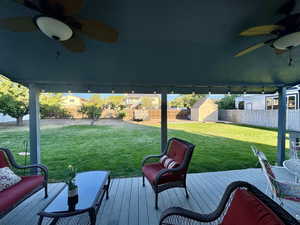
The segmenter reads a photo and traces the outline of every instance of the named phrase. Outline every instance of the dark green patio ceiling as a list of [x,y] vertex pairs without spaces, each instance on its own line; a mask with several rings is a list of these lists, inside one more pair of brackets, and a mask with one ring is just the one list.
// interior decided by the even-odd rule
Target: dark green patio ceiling
[[[232,57],[236,52],[248,46],[266,38],[242,38],[237,35],[240,31],[251,26],[275,23],[280,17],[274,13],[283,0],[160,0],[86,0],[85,6],[81,13],[82,17],[96,18],[120,30],[120,41],[116,44],[109,44],[97,42],[84,37],[88,50],[82,54],[69,53],[56,42],[49,39],[41,33],[16,33],[5,31],[0,31],[0,73],[16,81],[27,85],[33,82],[47,91],[61,91],[86,92],[90,90],[96,92],[132,92],[130,91],[149,93],[165,90],[169,92],[189,93],[193,91],[207,93],[209,90],[214,93],[226,93],[229,89],[232,93],[245,91],[249,93],[272,92],[281,86],[300,83],[300,48],[293,52],[296,61],[293,67],[288,67],[288,55],[277,56],[267,47],[240,58]],[[35,15],[34,12],[18,5],[11,0],[0,0],[0,18],[29,15]],[[57,50],[61,53],[60,57],[56,57]]]

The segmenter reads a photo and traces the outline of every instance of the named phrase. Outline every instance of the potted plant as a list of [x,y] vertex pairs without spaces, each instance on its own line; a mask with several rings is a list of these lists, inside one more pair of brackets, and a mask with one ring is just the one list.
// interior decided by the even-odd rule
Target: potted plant
[[68,197],[71,198],[77,196],[78,196],[78,188],[76,184],[75,183],[76,169],[71,165],[69,165],[67,169],[66,174],[65,182],[68,186]]

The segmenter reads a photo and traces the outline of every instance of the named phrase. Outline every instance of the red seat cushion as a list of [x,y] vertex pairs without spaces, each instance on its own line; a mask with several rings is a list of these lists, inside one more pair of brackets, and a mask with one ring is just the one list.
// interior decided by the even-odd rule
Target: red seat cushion
[[15,185],[1,192],[0,193],[0,212],[7,210],[17,203],[36,188],[42,184],[44,180],[44,177],[39,175],[33,175],[35,176],[30,176],[22,177],[21,181]]
[[256,197],[252,194],[246,190],[242,189],[238,189],[235,193],[234,197],[228,210],[221,224],[222,225],[242,225],[240,224],[247,225],[285,225],[272,210]]
[[3,150],[0,150],[0,168],[6,167],[10,167],[10,165],[8,161],[7,162],[7,157]]
[[[144,165],[142,169],[145,176],[148,180],[150,183],[155,184],[155,179],[158,173],[163,169],[165,169],[161,163],[151,163]],[[161,184],[179,180],[183,178],[183,175],[179,173],[176,174],[172,173],[167,173],[161,177],[158,184]]]

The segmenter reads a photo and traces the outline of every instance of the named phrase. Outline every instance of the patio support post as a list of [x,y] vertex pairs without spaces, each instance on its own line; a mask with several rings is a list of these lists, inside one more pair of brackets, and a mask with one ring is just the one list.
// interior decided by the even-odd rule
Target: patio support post
[[278,127],[277,146],[277,162],[279,166],[282,166],[283,162],[285,159],[285,151],[286,131],[286,110],[287,106],[286,97],[286,87],[281,87],[278,92],[279,94],[279,100],[278,119]]
[[161,97],[161,149],[162,153],[164,151],[167,144],[168,133],[167,120],[167,94],[166,92],[162,92]]
[[[40,116],[39,97],[40,91],[34,84],[30,84],[29,87],[29,116],[30,116],[29,120],[30,140],[30,154],[31,164],[39,164],[40,162]],[[37,169],[36,170],[31,172],[36,173],[38,173]]]

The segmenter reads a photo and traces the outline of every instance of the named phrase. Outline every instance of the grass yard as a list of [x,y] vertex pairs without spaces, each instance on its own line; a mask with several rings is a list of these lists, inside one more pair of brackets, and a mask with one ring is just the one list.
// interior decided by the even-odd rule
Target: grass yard
[[[41,151],[42,163],[48,166],[51,181],[57,181],[63,179],[65,168],[70,164],[74,165],[79,171],[94,170],[111,170],[114,177],[118,177],[139,176],[141,163],[144,156],[159,153],[160,149],[160,128],[155,126],[151,126],[128,124],[129,125],[111,126],[100,126],[78,125],[48,129],[43,129],[41,133]],[[269,159],[274,163],[276,152],[276,138],[277,134],[275,130],[264,129],[251,127],[217,123],[207,123],[203,124],[199,123],[175,123],[169,125],[169,137],[177,137],[190,141],[196,145],[189,172],[199,172],[227,170],[248,168],[257,166],[257,161],[250,151],[250,146],[255,145],[261,150],[265,152]],[[0,131],[0,146],[11,149],[16,157],[18,162],[24,164],[24,157],[20,156],[16,156],[16,153],[23,151],[23,141],[28,139],[28,131]]]

